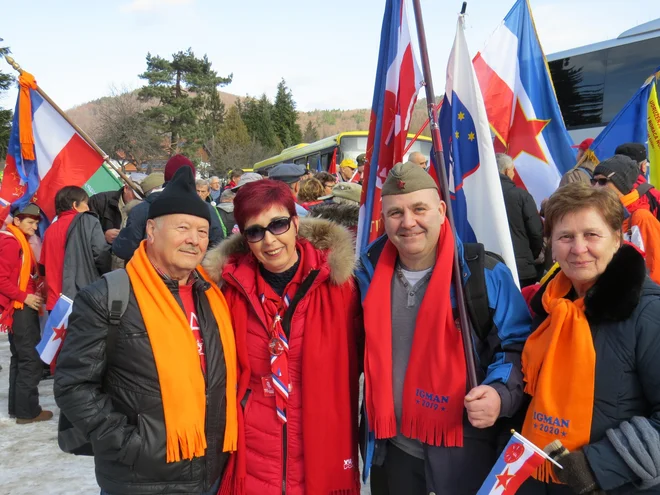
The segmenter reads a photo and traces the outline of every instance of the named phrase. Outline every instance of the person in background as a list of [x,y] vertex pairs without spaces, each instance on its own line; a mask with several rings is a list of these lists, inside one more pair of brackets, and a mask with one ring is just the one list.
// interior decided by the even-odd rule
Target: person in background
[[204,179],[200,179],[196,181],[196,191],[198,196],[204,201],[211,204],[209,180]]
[[[126,205],[132,201],[141,198],[127,183],[122,188],[116,191],[111,191],[95,194],[89,198],[89,209],[98,216],[107,241],[110,245],[117,236],[125,220],[122,211]],[[129,176],[137,187],[147,175],[140,173],[134,173]]]
[[[660,192],[647,181],[647,177],[649,164],[647,157],[647,150],[643,143],[624,143],[616,148],[615,153],[627,156],[638,163],[639,169],[639,174],[635,186],[639,193],[640,198],[633,208],[644,208],[649,210],[656,218],[660,218]],[[629,211],[632,211],[629,206]]]
[[337,180],[336,176],[327,172],[317,172],[314,177],[322,183],[324,187],[324,194],[328,195],[332,194],[332,188],[337,184]]
[[323,202],[321,198],[324,194],[324,188],[321,182],[314,178],[311,178],[303,181],[299,191],[298,199],[303,207],[308,210],[312,207]]
[[151,206],[147,223],[147,238],[126,266],[125,289],[128,301],[124,314],[114,327],[109,320],[109,281],[102,280],[85,288],[76,296],[55,375],[54,394],[58,407],[92,445],[96,477],[102,494],[189,494],[216,495],[229,453],[237,449],[236,350],[229,308],[219,288],[204,278],[199,266],[207,250],[211,214],[206,203],[197,197],[191,168],[182,167]]
[[358,368],[359,298],[353,278],[354,256],[351,235],[342,227],[320,219],[299,219],[290,190],[282,181],[263,180],[247,184],[239,189],[234,202],[234,212],[240,232],[210,252],[203,264],[207,272],[217,284],[222,281],[236,335],[239,377],[239,447],[229,466],[220,493],[251,495],[317,494],[360,495],[357,446],[358,392],[359,373]]
[[8,412],[10,418],[16,418],[17,425],[50,420],[54,414],[47,410],[43,410],[39,404],[38,385],[43,375],[43,364],[35,348],[41,337],[39,314],[43,300],[37,283],[38,277],[37,261],[27,239],[36,233],[42,212],[36,204],[30,203],[12,212],[13,219],[6,229],[0,232],[0,331],[9,331],[9,346],[11,355],[9,375]]
[[[143,202],[132,209],[130,213],[125,227],[122,229],[112,245],[113,254],[126,261],[130,259],[142,240],[146,237],[146,225],[149,213],[150,205],[163,192],[155,191],[148,197],[152,199]],[[171,157],[166,164],[164,172],[165,188],[174,175],[177,170],[182,167],[189,167],[193,172],[193,177],[196,172],[194,165],[186,156],[178,154]],[[211,217],[210,242],[212,246],[224,239],[223,232],[218,215],[215,210],[215,207],[207,203]]]
[[357,170],[358,166],[355,160],[350,158],[346,158],[341,161],[338,167],[339,171],[336,176],[338,182],[358,182],[359,178],[359,175]]
[[564,174],[560,181],[559,187],[560,187],[573,182],[580,182],[589,185],[591,180],[593,177],[593,171],[596,165],[593,161],[587,158],[585,154],[592,144],[594,140],[593,138],[587,138],[578,145],[571,146],[577,149],[576,163],[575,167]]
[[[481,265],[491,322],[474,331],[470,340],[475,343],[478,385],[467,392],[466,363],[461,335],[456,326],[455,300],[451,278],[455,248],[463,258],[464,246],[454,236],[445,215],[446,205],[440,198],[436,181],[417,164],[407,162],[393,167],[382,187],[382,217],[386,234],[373,242],[362,256],[356,276],[361,292],[366,336],[364,414],[365,434],[362,438],[365,475],[371,473],[371,494],[414,495],[475,495],[497,459],[497,441],[503,425],[497,420],[512,417],[523,405],[523,387],[520,357],[523,345],[530,332],[531,320],[526,304],[505,264],[498,262]],[[465,272],[463,280],[466,284],[472,274]]]
[[210,185],[210,194],[212,201],[219,202],[221,193],[222,193],[220,179],[216,176],[212,176],[209,181]]
[[231,189],[237,186],[240,179],[244,172],[240,169],[236,169],[231,172],[230,178],[230,182],[226,185],[225,189]]
[[276,166],[269,171],[268,178],[286,183],[289,187],[293,195],[298,216],[303,217],[307,215],[308,211],[298,201],[298,196],[301,184],[301,178],[305,175],[306,171],[304,166],[291,163],[283,163]]
[[330,194],[323,196],[319,198],[322,202],[310,208],[310,217],[327,219],[348,228],[353,234],[357,234],[357,229],[359,214],[359,207],[362,189],[360,184],[344,182],[335,185]]
[[409,161],[419,166],[425,170],[426,171],[428,171],[428,160],[425,155],[424,156],[421,152],[415,151],[410,154],[408,161]]
[[580,183],[572,183],[558,189],[548,200],[545,207],[546,234],[551,240],[553,256],[561,268],[556,275],[544,284],[530,302],[535,315],[534,331],[525,344],[522,356],[525,391],[531,398],[522,430],[522,435],[555,458],[564,469],[556,469],[546,462],[518,491],[517,495],[624,494],[657,494],[660,477],[656,468],[660,463],[660,341],[657,334],[660,317],[660,287],[648,278],[643,257],[637,249],[624,242],[621,234],[624,211],[614,191],[607,187],[593,188]]
[[621,203],[626,209],[623,225],[625,239],[632,242],[645,253],[645,258],[650,278],[660,284],[660,223],[648,209],[635,207],[639,199],[639,191],[634,188],[638,174],[637,162],[624,155],[616,155],[611,158],[600,163],[594,170],[593,186],[598,187],[605,187],[613,191],[618,197]]
[[517,187],[514,182],[515,172],[513,160],[507,154],[497,154],[496,158],[500,175],[501,184],[515,257],[519,281],[521,288],[536,284],[538,277],[535,261],[541,253],[543,248],[543,226],[541,218],[537,210],[533,197],[525,190]]
[[233,202],[236,194],[233,190],[229,189],[222,192],[220,196],[220,201],[217,205],[217,209],[223,229],[226,238],[234,232],[235,220],[233,212],[234,208]]
[[356,160],[358,167],[357,169],[360,179],[358,182],[361,186],[364,178],[364,170],[366,162],[366,153],[362,153],[357,156]]

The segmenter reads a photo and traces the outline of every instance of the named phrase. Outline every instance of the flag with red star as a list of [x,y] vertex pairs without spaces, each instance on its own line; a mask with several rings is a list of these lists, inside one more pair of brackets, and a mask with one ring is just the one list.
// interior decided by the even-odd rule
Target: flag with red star
[[477,495],[508,495],[515,494],[522,484],[549,457],[543,452],[519,434],[514,432],[511,438],[483,484]]
[[482,51],[474,58],[473,63],[485,103],[489,121],[494,137],[495,151],[505,153],[513,158],[516,171],[515,181],[531,193],[538,205],[556,189],[563,174],[575,166],[575,150],[571,148],[573,142],[566,129],[556,97],[551,78],[535,27],[530,8],[527,0],[517,0],[503,22],[495,31]]
[[59,352],[63,343],[66,333],[68,318],[72,310],[73,301],[64,295],[60,295],[44,326],[42,338],[36,348],[42,360],[45,364],[50,364]]

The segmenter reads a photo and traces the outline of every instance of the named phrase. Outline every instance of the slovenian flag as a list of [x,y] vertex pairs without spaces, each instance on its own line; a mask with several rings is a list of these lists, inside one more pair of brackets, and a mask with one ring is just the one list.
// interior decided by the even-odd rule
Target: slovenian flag
[[[5,203],[22,206],[32,201],[39,206],[50,222],[55,216],[54,197],[62,187],[69,185],[82,186],[90,179],[103,163],[103,157],[93,149],[59,113],[52,104],[45,100],[37,90],[36,80],[29,74],[24,72],[19,78],[20,90],[13,119],[8,150],[0,194]],[[3,212],[5,218],[8,212],[6,207]]]
[[381,188],[391,168],[397,163],[402,162],[411,118],[418,92],[423,83],[423,75],[416,58],[410,33],[406,4],[408,0],[387,0],[382,27],[379,54],[367,145],[362,194],[357,235],[357,255],[365,251],[368,244],[383,234],[383,226],[381,220]]
[[538,205],[556,189],[563,174],[575,166],[575,151],[571,148],[573,142],[565,127],[545,58],[537,35],[528,0],[517,0],[501,24],[492,35],[483,50],[474,58],[473,63],[483,95],[491,128],[495,136],[495,151],[508,153],[514,161],[516,172],[516,182],[530,192]]
[[41,341],[36,347],[42,361],[47,364],[50,364],[58,353],[64,340],[69,316],[72,310],[73,301],[65,295],[60,296],[49,316],[45,324]]
[[518,433],[514,432],[510,440],[478,492],[477,495],[510,495],[515,494],[525,480],[540,466],[547,460],[561,467],[546,454]]
[[459,16],[455,41],[448,61],[446,90],[439,119],[443,150],[456,232],[462,241],[483,243],[486,249],[501,255],[512,273],[514,280],[518,279],[514,253],[503,195],[484,102],[470,57],[464,32],[464,17]]

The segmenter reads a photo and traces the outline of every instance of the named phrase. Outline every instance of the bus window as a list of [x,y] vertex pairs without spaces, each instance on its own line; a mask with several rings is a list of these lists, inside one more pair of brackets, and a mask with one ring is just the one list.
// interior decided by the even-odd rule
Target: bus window
[[345,136],[341,138],[340,146],[341,156],[337,156],[337,163],[340,163],[344,159],[349,158],[356,160],[357,156],[366,151],[367,141],[367,136]]
[[321,171],[319,169],[320,154],[316,153],[307,157],[307,162],[309,170],[313,172]]
[[301,157],[294,160],[294,163],[298,165],[302,165],[306,167],[307,169],[307,161],[306,157]]
[[[431,153],[432,149],[432,142],[424,140],[418,140],[413,143],[403,159],[404,162],[408,161],[410,155],[414,152],[421,152],[426,158],[430,160]],[[411,142],[409,138],[408,143]]]
[[328,171],[330,165],[332,161],[334,150],[328,150],[327,152],[323,152],[321,155],[321,165],[322,171]]

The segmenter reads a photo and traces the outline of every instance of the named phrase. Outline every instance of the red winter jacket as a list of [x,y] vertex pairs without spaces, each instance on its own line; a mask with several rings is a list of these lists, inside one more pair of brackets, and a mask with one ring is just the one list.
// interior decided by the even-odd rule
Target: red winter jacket
[[[309,295],[304,296],[298,304],[291,321],[289,340],[289,372],[292,388],[287,405],[286,444],[283,437],[284,428],[275,413],[275,398],[265,395],[262,377],[270,375],[269,335],[256,284],[258,265],[251,253],[245,252],[243,237],[237,234],[207,255],[204,265],[211,277],[217,280],[223,276],[223,291],[231,308],[236,332],[237,318],[247,318],[247,349],[251,374],[247,387],[239,383],[238,397],[243,406],[247,474],[244,495],[282,495],[285,478],[287,495],[320,495],[319,490],[311,489],[305,478],[305,465],[303,452],[302,391],[303,344],[306,321],[317,308],[311,307]],[[311,252],[322,253],[314,244],[329,247],[336,256],[329,255],[326,262],[330,267],[330,271],[318,276],[308,294],[321,284],[341,282],[341,296],[334,301],[326,301],[330,305],[347,305],[345,328],[328,328],[327,332],[344,332],[349,350],[351,373],[356,383],[350,385],[350,395],[340,399],[343,405],[350,404],[354,411],[348,415],[356,420],[352,425],[349,420],[345,426],[355,440],[353,452],[343,457],[353,458],[355,464],[341,469],[354,469],[359,493],[357,457],[357,416],[358,402],[357,337],[361,323],[359,296],[352,279],[354,254],[351,237],[346,230],[326,220],[316,219],[301,219],[299,237],[310,239],[305,248],[303,273],[309,273],[314,256]],[[248,299],[247,314],[237,310],[237,298]],[[328,400],[327,408],[333,408],[332,401]],[[282,452],[286,449],[285,460]],[[345,430],[338,434],[348,434]]]
[[[627,206],[628,211],[631,213],[639,209],[649,210],[658,219],[658,209],[657,205],[660,205],[660,191],[654,187],[649,190],[647,194],[641,195],[639,199],[633,203]],[[646,183],[647,181],[644,175],[639,175],[634,187],[634,189],[638,189],[640,185]],[[655,200],[656,205],[652,205],[647,195],[651,195]]]
[[33,280],[29,280],[26,292],[19,290],[18,284],[21,266],[22,266],[22,255],[19,242],[12,234],[2,233],[0,235],[0,312],[4,310],[13,300],[24,302],[28,294],[33,294],[35,291],[35,286]]

